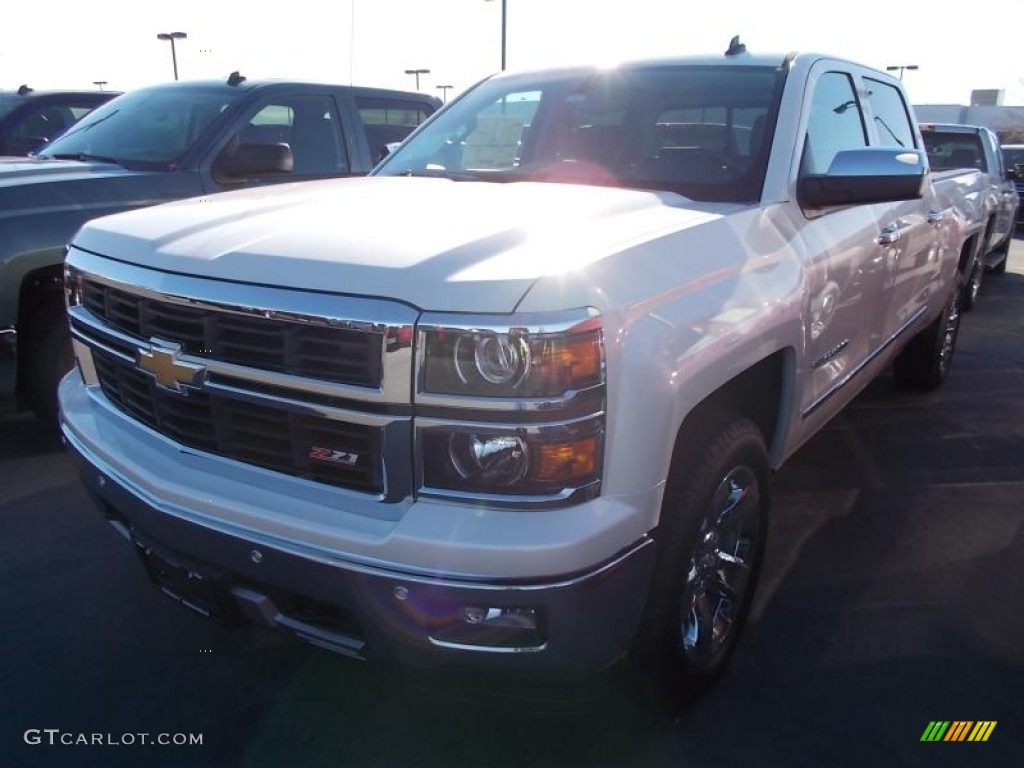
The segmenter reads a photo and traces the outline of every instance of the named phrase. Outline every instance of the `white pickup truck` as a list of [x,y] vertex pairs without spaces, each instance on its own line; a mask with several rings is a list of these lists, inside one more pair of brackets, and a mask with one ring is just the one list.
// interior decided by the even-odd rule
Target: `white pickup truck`
[[549,678],[589,675],[630,653],[686,695],[705,687],[724,668],[748,612],[769,524],[769,475],[891,363],[899,382],[919,389],[940,386],[949,369],[960,324],[958,261],[976,252],[982,233],[959,199],[970,175],[933,185],[919,133],[900,83],[880,72],[822,55],[752,56],[735,44],[725,56],[495,76],[476,86],[426,123],[367,178],[285,185],[180,202],[92,221],[76,235],[66,259],[66,290],[78,367],[60,385],[63,432],[91,495],[108,520],[134,544],[156,586],[187,606],[223,621],[254,619],[343,654],[428,666],[484,667]]

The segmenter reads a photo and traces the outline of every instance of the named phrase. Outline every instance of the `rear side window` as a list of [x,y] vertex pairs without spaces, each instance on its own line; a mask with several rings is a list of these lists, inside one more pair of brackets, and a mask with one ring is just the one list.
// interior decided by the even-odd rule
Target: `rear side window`
[[869,97],[881,146],[912,148],[916,147],[911,119],[901,91],[895,87],[877,80],[865,79],[870,89]]
[[359,97],[355,99],[360,118],[363,124],[371,155],[374,162],[385,156],[387,144],[403,141],[412,131],[432,114],[433,109],[426,103],[398,99],[371,97]]
[[823,174],[827,172],[837,153],[844,150],[862,148],[868,145],[863,116],[852,80],[848,74],[839,72],[827,72],[820,77],[815,87],[805,140],[801,169],[803,174]]

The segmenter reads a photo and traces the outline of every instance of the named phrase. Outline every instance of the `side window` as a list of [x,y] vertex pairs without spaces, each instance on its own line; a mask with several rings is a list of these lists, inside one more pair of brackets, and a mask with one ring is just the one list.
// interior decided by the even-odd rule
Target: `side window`
[[883,82],[871,79],[865,79],[870,89],[869,97],[881,146],[915,148],[914,134],[907,107],[899,89]]
[[340,123],[332,99],[328,96],[297,96],[274,101],[259,108],[229,146],[228,151],[238,144],[288,144],[293,155],[293,173],[297,176],[329,176],[347,173],[349,169],[348,161],[342,145]]
[[854,85],[848,73],[828,72],[819,77],[812,100],[804,146],[801,169],[803,174],[823,174],[828,170],[835,156],[840,151],[868,146],[861,108],[856,96]]
[[65,103],[65,105],[70,112],[72,120],[76,122],[84,117],[90,112],[102,103],[94,100],[73,100]]
[[59,106],[47,105],[34,109],[12,128],[10,135],[15,138],[36,138],[48,141],[56,137],[73,124],[73,120],[67,109]]
[[91,106],[79,106],[73,105],[69,107],[73,118],[76,122],[86,116],[95,107]]
[[385,145],[402,141],[434,111],[426,103],[396,99],[369,97],[357,97],[355,100],[361,121],[363,124],[369,147],[372,162],[377,162],[387,154]]

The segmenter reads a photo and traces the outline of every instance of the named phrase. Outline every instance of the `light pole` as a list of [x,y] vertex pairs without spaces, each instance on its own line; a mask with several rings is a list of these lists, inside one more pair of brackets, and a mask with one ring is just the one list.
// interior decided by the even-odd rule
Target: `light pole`
[[899,80],[902,81],[903,77],[904,71],[911,71],[918,70],[919,66],[915,64],[909,65],[895,65],[887,66],[886,69],[888,71],[899,71]]
[[93,81],[96,86],[98,87],[99,91],[103,91],[106,84],[108,84],[108,81],[99,80],[97,81]]
[[404,70],[405,74],[414,75],[416,83],[416,90],[419,91],[420,89],[420,75],[425,74],[429,74],[431,70],[423,68],[418,69],[408,69]]
[[[501,0],[501,4],[502,8],[501,12],[502,16],[501,37],[501,69],[503,72],[506,68],[506,41],[507,37],[506,33],[507,27],[507,0]],[[487,2],[491,2],[493,0],[484,0]]]
[[157,39],[167,41],[169,41],[171,45],[173,69],[174,73],[174,79],[178,81],[178,72],[176,58],[175,40],[187,38],[187,34],[183,32],[173,32],[169,33],[158,33]]
[[446,103],[448,90],[452,89],[454,87],[451,85],[436,85],[435,88],[442,90],[443,94],[443,103]]

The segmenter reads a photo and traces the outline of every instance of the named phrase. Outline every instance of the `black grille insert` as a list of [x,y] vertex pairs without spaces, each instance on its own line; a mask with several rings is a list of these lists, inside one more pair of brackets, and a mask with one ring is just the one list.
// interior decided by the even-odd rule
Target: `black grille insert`
[[382,429],[293,412],[271,405],[254,403],[200,390],[181,395],[159,387],[151,376],[95,348],[92,355],[104,395],[125,413],[179,443],[218,455],[319,482],[369,493],[383,493],[382,452]]
[[91,280],[84,280],[82,286],[82,303],[85,308],[119,331],[145,339],[156,338],[181,344],[187,354],[260,369],[358,386],[377,388],[381,386],[383,337],[382,333],[251,316],[182,305],[141,296]]

